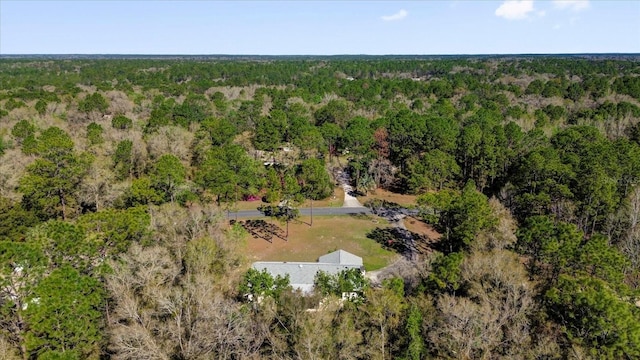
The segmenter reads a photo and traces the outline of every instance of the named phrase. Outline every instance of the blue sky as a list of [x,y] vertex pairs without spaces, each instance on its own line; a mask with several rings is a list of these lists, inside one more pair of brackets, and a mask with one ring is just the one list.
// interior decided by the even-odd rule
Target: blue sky
[[341,54],[488,54],[545,53],[607,53],[611,52],[640,53],[640,0],[582,0],[454,1],[228,1],[52,1],[0,0],[0,54],[248,54],[271,55],[296,54],[326,55]]

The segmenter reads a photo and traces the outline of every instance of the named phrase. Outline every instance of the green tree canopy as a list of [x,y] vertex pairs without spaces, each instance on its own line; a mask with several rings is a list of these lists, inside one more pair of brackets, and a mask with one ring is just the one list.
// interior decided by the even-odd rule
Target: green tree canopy
[[245,150],[241,146],[234,144],[229,144],[222,147],[213,149],[208,153],[205,160],[198,170],[195,178],[197,183],[205,189],[209,190],[212,194],[216,195],[218,204],[225,202],[235,202],[241,196],[256,194],[261,187],[263,179],[261,175],[263,171],[263,166],[248,156]]
[[640,356],[640,325],[637,321],[640,314],[634,305],[625,301],[602,280],[582,276],[574,277],[562,275],[559,280],[557,285],[545,293],[545,301],[548,311],[554,319],[562,325],[562,331],[566,334],[570,341],[587,348],[593,357],[606,359],[636,358]]
[[446,243],[449,247],[449,252],[457,252],[467,248],[474,241],[475,237],[480,231],[488,229],[495,224],[496,220],[494,215],[493,215],[486,196],[476,190],[474,181],[468,181],[460,194],[454,194],[450,192],[444,191],[437,193],[429,193],[420,197],[418,201],[420,205],[430,207],[433,215],[426,215],[427,220],[435,223],[444,235]]
[[453,186],[461,173],[461,169],[453,156],[438,149],[434,149],[417,158],[413,158],[408,162],[406,172],[406,183],[409,191],[416,193],[426,190],[441,190],[445,187]]
[[83,100],[79,102],[78,107],[81,111],[88,113],[93,111],[97,111],[103,113],[109,108],[109,104],[105,98],[100,94],[100,93],[96,92],[92,94],[87,96]]
[[577,274],[586,274],[607,281],[611,286],[620,287],[629,262],[618,250],[610,246],[607,238],[599,234],[595,234],[589,237],[585,237],[584,233],[574,224],[554,220],[548,216],[534,216],[527,219],[518,232],[518,240],[517,247],[518,251],[529,256],[529,269],[532,274],[550,278],[555,280],[560,273]]
[[46,113],[47,109],[47,103],[45,100],[41,99],[37,101],[34,107],[36,111],[37,111],[39,115],[43,115]]
[[122,207],[133,207],[141,205],[158,204],[162,203],[164,199],[161,193],[160,193],[153,187],[150,179],[147,176],[139,178],[133,180],[130,187],[124,192],[122,199]]
[[447,255],[441,255],[436,258],[432,264],[432,269],[426,280],[427,287],[433,291],[438,293],[445,292],[454,295],[460,287],[462,282],[461,275],[461,265],[464,259],[464,255],[461,253],[451,253]]
[[88,138],[90,144],[95,145],[104,142],[102,135],[104,131],[104,130],[101,125],[98,124],[94,122],[91,122],[87,127],[87,140]]
[[38,219],[34,213],[26,210],[18,203],[14,203],[9,199],[0,196],[0,241],[7,240],[18,240],[24,237],[29,228],[38,223]]
[[57,268],[66,265],[70,265],[77,269],[81,269],[85,271],[90,271],[97,263],[93,261],[100,256],[98,252],[98,244],[88,238],[85,229],[79,225],[73,224],[59,220],[50,220],[32,229],[28,234],[26,241],[37,245],[49,260],[52,267]]
[[551,265],[552,272],[545,276],[556,277],[562,269],[566,268],[572,263],[576,256],[576,252],[579,245],[582,240],[583,235],[575,225],[562,222],[556,223],[550,216],[534,216],[526,219],[523,225],[519,230],[517,247],[520,252],[530,256],[529,265],[529,271],[540,276],[540,272],[547,268],[546,264]]
[[337,274],[330,274],[323,271],[318,271],[315,276],[314,281],[314,286],[317,292],[325,296],[329,295],[342,296],[343,293],[359,293],[360,295],[369,287],[369,283],[362,273],[361,269],[353,268],[338,272]]
[[27,350],[35,357],[45,356],[49,352],[55,352],[63,354],[67,353],[78,358],[94,358],[98,357],[103,336],[102,327],[102,309],[104,302],[104,290],[99,281],[87,276],[68,266],[64,266],[55,270],[38,284],[27,307],[25,317],[29,325],[29,329],[26,338]]
[[23,194],[23,206],[28,210],[32,210],[42,219],[54,218],[60,216],[64,219],[70,214],[78,211],[79,205],[77,197],[79,185],[88,170],[92,160],[88,155],[78,155],[73,152],[73,141],[64,131],[58,128],[53,127],[44,131],[38,139],[37,150],[42,157],[27,167],[27,174],[20,179],[19,189]]
[[273,110],[268,117],[260,117],[256,122],[254,136],[252,140],[255,147],[259,150],[273,151],[279,148],[284,140],[288,124],[285,111],[280,110]]
[[142,207],[133,207],[124,210],[108,209],[94,213],[85,214],[78,218],[78,223],[89,235],[91,239],[99,248],[99,253],[104,254],[116,254],[125,252],[132,242],[142,242],[149,235],[150,216],[146,208]]
[[349,104],[345,101],[341,100],[330,100],[326,105],[319,109],[314,113],[314,117],[316,121],[316,126],[321,126],[326,123],[332,123],[342,127],[346,124],[350,114]]
[[11,133],[20,143],[29,136],[35,135],[36,127],[33,123],[23,119],[17,122],[12,128]]
[[50,127],[43,131],[38,138],[38,143],[37,148],[38,154],[44,158],[53,162],[64,161],[72,154],[74,147],[74,143],[71,137],[63,130],[57,127]]
[[251,268],[244,274],[239,290],[241,296],[246,297],[251,301],[258,300],[259,297],[272,297],[277,299],[283,291],[286,291],[290,286],[289,275],[283,277],[279,275],[274,277],[265,269],[261,271]]
[[118,114],[112,118],[112,126],[113,128],[123,130],[128,129],[132,127],[133,123],[132,119],[129,118],[121,114]]
[[368,119],[361,117],[355,117],[347,122],[346,127],[343,133],[342,138],[343,146],[349,149],[350,152],[357,156],[363,156],[371,152],[374,144],[373,130]]
[[179,159],[175,155],[169,154],[164,154],[155,162],[149,175],[153,186],[160,192],[164,194],[164,198],[173,202],[179,187],[186,182],[186,169]]
[[333,193],[333,185],[327,172],[323,160],[312,158],[303,161],[298,168],[298,176],[301,186],[301,193],[307,198],[315,200],[323,199],[329,196]]
[[330,158],[337,153],[338,149],[338,145],[340,141],[342,136],[342,132],[340,127],[336,124],[331,123],[323,123],[323,125],[319,127],[321,133],[327,145],[327,150],[328,148]]
[[119,142],[118,143],[115,151],[112,156],[112,158],[114,165],[114,170],[119,180],[121,180],[132,177],[134,168],[133,165],[133,143],[130,139],[126,139]]
[[34,292],[38,283],[45,275],[48,268],[48,260],[36,244],[8,241],[0,241],[0,322],[2,326],[1,334],[14,346],[19,349],[23,358],[28,358],[25,339],[28,328],[25,318],[25,312],[34,296]]
[[237,133],[236,127],[226,118],[208,118],[203,121],[199,130],[196,136],[206,136],[210,141],[212,146],[222,146],[231,142]]

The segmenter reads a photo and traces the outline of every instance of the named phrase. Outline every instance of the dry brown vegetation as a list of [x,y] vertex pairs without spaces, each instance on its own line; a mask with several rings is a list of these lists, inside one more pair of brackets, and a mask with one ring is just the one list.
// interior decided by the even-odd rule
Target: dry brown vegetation
[[392,203],[398,204],[404,206],[412,206],[416,204],[416,200],[417,196],[408,194],[402,194],[394,192],[384,189],[379,188],[370,192],[364,196],[358,196],[358,200],[363,204],[371,200],[377,199],[386,201]]

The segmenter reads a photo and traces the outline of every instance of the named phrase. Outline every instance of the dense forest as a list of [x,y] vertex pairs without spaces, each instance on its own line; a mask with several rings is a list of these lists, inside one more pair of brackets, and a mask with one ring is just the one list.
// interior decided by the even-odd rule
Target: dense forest
[[[209,58],[0,58],[0,353],[4,359],[535,359],[640,359],[640,58],[632,56],[525,56],[521,57]],[[259,196],[263,208],[328,198],[336,185],[331,169],[337,161],[348,168],[356,192],[364,194],[380,189],[416,196],[414,215],[442,235],[399,271],[375,284],[348,272],[336,279],[319,277],[316,294],[299,294],[288,287],[288,280],[252,271],[242,248],[248,237],[246,230],[226,217],[239,201]],[[360,296],[343,302],[327,301],[349,287],[357,286]],[[262,301],[247,301],[250,292]]]

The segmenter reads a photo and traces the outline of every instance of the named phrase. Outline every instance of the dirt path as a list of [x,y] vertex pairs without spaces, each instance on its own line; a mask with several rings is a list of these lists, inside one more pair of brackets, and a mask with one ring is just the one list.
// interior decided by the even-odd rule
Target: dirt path
[[348,173],[343,169],[335,172],[336,179],[344,191],[344,198],[343,207],[363,207],[361,203],[359,202],[357,198],[352,195],[354,190],[350,183],[350,177]]
[[[419,270],[418,262],[419,256],[419,251],[413,233],[407,229],[403,219],[412,213],[404,208],[401,207],[397,208],[376,208],[370,209],[373,213],[388,220],[391,225],[396,229],[408,251],[384,268],[375,271],[367,272],[365,276],[374,284],[379,285],[383,279],[393,276],[399,276],[405,278],[409,277],[418,278],[416,275]],[[356,197],[354,197],[349,175],[344,169],[334,169],[334,176],[339,185],[344,189],[344,200],[343,207],[361,207],[363,206]]]

